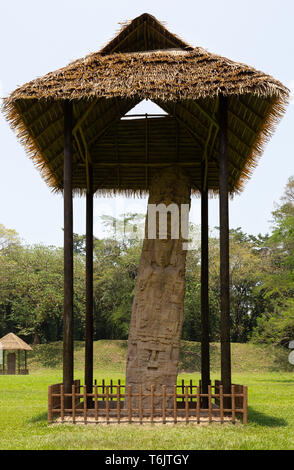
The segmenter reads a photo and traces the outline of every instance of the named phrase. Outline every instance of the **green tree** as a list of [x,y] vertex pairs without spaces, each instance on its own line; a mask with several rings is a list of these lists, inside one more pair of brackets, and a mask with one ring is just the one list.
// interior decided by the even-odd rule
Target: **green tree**
[[260,342],[270,342],[285,345],[294,338],[294,320],[293,315],[294,307],[294,176],[289,179],[280,203],[273,212],[273,230],[271,235],[267,241],[266,247],[270,263],[270,267],[263,279],[264,296],[267,301],[267,307],[262,316],[258,321],[253,333],[253,340]]

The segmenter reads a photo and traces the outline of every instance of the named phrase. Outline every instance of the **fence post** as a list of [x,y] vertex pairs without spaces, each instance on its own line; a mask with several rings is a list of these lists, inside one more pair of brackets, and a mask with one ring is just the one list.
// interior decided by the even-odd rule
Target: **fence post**
[[174,424],[178,423],[177,422],[177,385],[174,385],[174,394],[173,398],[174,412]]
[[223,390],[223,386],[221,383],[219,386],[220,403],[220,420],[222,424],[224,421],[224,403]]
[[190,423],[189,422],[189,409],[188,392],[188,386],[185,386],[185,410],[186,424]]
[[106,419],[108,425],[109,423],[109,385],[107,385],[106,388]]
[[84,405],[84,424],[87,424],[87,387],[84,383],[83,393]]
[[48,388],[48,424],[51,424],[52,422],[52,409],[53,405],[52,400],[52,386],[51,384]]
[[151,385],[151,400],[150,404],[151,408],[151,422],[153,425],[154,419],[154,385]]
[[208,401],[209,417],[209,421],[211,424],[212,420],[212,400],[211,385],[208,385]]
[[140,384],[139,387],[139,419],[141,426],[143,423],[143,414],[142,397],[142,384]]
[[[190,379],[190,394],[193,395],[193,386],[192,379]],[[191,404],[193,402],[193,398],[191,395],[190,400]]]
[[248,414],[248,390],[247,386],[243,386],[243,424],[245,425],[247,424]]
[[94,391],[95,397],[95,401],[94,405],[95,407],[95,420],[97,423],[98,419],[98,400],[97,383],[95,379]]
[[64,422],[64,386],[65,385],[61,384],[60,389],[60,398],[61,414],[61,421]]
[[162,385],[162,423],[165,424],[166,424],[166,386],[164,385]]
[[76,385],[74,385],[76,384],[72,385],[72,421],[74,425],[75,422],[75,411],[76,403],[76,399],[75,395]]
[[131,404],[132,396],[132,387],[130,384],[128,387],[128,415],[129,423],[132,423],[132,402]]
[[197,424],[201,423],[200,422],[200,385],[196,386],[197,388],[197,397],[196,408]]
[[233,385],[231,386],[232,400],[232,421],[234,425],[236,421],[235,416],[236,418],[235,407],[235,385]]
[[117,409],[118,421],[118,425],[120,422],[120,414],[121,410],[120,401],[121,396],[120,389],[120,385],[121,384],[117,385]]

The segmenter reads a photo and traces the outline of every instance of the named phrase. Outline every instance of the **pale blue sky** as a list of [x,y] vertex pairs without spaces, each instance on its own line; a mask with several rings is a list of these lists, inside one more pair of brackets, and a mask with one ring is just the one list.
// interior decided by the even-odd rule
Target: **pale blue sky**
[[[174,2],[170,0],[129,1],[59,0],[44,1],[36,0],[1,0],[0,12],[1,18],[0,38],[1,44],[0,95],[6,96],[18,86],[32,79],[63,66],[75,59],[97,50],[110,40],[119,27],[119,22],[136,17],[144,12],[150,13],[166,23],[166,27],[192,45],[200,46],[236,61],[243,62],[272,75],[294,89],[294,37],[293,32],[294,0],[248,0],[244,2],[230,0],[190,1]],[[0,223],[17,230],[23,239],[30,243],[40,243],[62,245],[63,208],[61,196],[52,194],[27,156],[1,115],[0,120]],[[241,227],[248,233],[264,233],[269,230],[274,201],[278,201],[289,176],[294,174],[294,104],[292,103],[265,151],[250,181],[241,195],[236,197],[230,204],[230,227]],[[107,213],[115,215],[124,211],[145,211],[146,200],[118,198],[114,200],[95,198],[95,232],[99,234],[99,214]],[[74,204],[74,231],[84,233],[85,222],[84,199],[76,198]],[[213,199],[210,203],[210,223],[212,227],[218,224],[218,201]],[[193,199],[190,219],[199,223],[199,200]]]

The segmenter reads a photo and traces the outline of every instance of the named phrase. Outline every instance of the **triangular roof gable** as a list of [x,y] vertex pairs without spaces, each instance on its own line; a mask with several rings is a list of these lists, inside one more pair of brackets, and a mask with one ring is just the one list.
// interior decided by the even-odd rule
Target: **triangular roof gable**
[[114,53],[119,53],[145,51],[154,50],[173,49],[192,50],[193,48],[183,41],[177,36],[171,33],[154,17],[148,13],[144,13],[131,21],[124,24],[124,25],[118,34],[105,46],[100,51],[101,54],[106,55]]
[[0,344],[3,350],[32,350],[32,348],[25,342],[20,338],[13,333],[9,333],[0,339]]

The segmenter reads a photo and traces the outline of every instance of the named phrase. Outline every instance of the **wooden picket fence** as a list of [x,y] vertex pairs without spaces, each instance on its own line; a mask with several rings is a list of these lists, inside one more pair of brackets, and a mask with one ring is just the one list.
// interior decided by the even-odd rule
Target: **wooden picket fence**
[[[160,393],[156,393],[153,385],[149,393],[142,393],[142,386],[135,394],[131,386],[127,387],[119,381],[115,384],[112,380],[107,385],[104,379],[101,384],[94,383],[92,391],[88,392],[85,385],[81,385],[77,379],[72,386],[72,393],[65,393],[63,383],[48,386],[48,423],[56,422],[67,422],[88,424],[93,423],[137,423],[142,424],[149,423],[153,424],[182,423],[196,423],[217,421],[221,423],[228,421],[235,423],[238,418],[242,417],[243,424],[247,424],[247,386],[232,384],[230,393],[224,393],[222,384],[218,381],[208,387],[208,393],[201,393],[201,383],[197,385],[191,381],[185,384],[184,379],[181,384],[174,385],[172,393],[168,393],[164,385]],[[148,408],[143,406],[143,401],[147,399],[149,404]],[[124,409],[124,399],[127,399],[127,405]],[[135,399],[137,404],[133,405]]]

